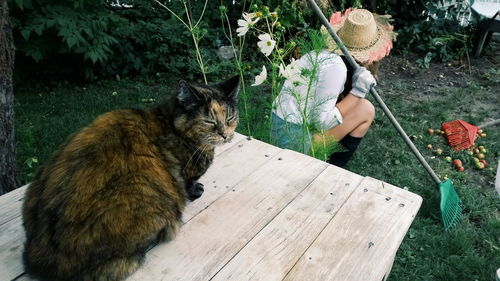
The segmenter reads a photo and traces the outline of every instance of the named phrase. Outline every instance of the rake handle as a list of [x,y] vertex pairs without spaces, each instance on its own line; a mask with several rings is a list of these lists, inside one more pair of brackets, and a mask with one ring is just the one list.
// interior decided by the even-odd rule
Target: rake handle
[[[382,109],[385,114],[409,147],[422,165],[437,184],[442,182],[433,170],[423,157],[419,151],[413,143],[409,138],[405,132],[384,102],[376,91],[373,86],[370,91],[370,92],[377,102]],[[335,32],[322,12],[315,2],[314,0],[308,0],[313,10],[318,16],[323,24],[326,28],[350,64],[355,70],[360,67],[354,59],[350,54],[345,46],[341,40]]]

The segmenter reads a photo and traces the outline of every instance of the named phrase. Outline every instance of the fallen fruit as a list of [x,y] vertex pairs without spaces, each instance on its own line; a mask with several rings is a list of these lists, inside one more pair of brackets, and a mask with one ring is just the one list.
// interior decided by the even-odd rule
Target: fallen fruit
[[481,160],[478,162],[483,163],[484,167],[487,167],[488,166],[488,162],[487,164],[486,160]]
[[476,163],[480,161],[477,157],[474,157],[473,159],[474,163]]
[[434,134],[434,130],[431,128],[430,127],[427,131],[430,135]]
[[[452,158],[449,156],[447,156],[443,159],[446,159],[444,160],[450,163],[452,162]],[[479,159],[478,160],[479,162]]]
[[482,153],[478,153],[476,156],[478,157],[476,158],[483,159],[485,158],[485,155]]
[[432,149],[434,147],[430,144],[429,143],[426,147],[429,149]]
[[485,167],[483,163],[479,162],[476,162],[475,165],[475,167],[479,169],[483,169]]
[[486,133],[481,133],[480,136],[482,137],[486,137],[487,136]]
[[464,167],[462,166],[460,166],[456,168],[458,169],[456,170],[460,171],[464,171]]
[[487,152],[487,150],[483,147],[484,148],[479,148],[480,153],[484,153],[483,154]]
[[468,151],[467,149],[467,154],[472,156],[474,153],[473,151],[469,149]]
[[478,148],[474,148],[473,151],[475,154],[481,153],[480,152]]
[[480,129],[476,132],[480,134],[484,132],[482,131],[484,130]]
[[460,159],[455,159],[454,161],[453,159],[453,164],[458,167],[461,167],[462,165],[462,163]]
[[435,150],[435,152],[437,155],[441,155],[443,152],[443,150],[439,148]]

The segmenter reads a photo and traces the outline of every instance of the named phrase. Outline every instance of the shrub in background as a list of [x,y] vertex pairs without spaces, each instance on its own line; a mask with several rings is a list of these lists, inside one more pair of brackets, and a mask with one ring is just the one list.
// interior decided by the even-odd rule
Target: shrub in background
[[[11,11],[16,49],[16,75],[24,81],[39,77],[41,81],[81,78],[91,79],[96,77],[171,72],[177,76],[184,76],[190,79],[199,79],[201,75],[194,51],[191,36],[176,19],[152,0],[126,0],[114,3],[92,0],[65,1],[59,0],[10,0]],[[465,55],[470,48],[471,28],[461,28],[458,24],[458,13],[451,8],[439,8],[441,1],[412,0],[408,1],[386,0],[345,0],[337,1],[317,0],[326,14],[349,7],[365,7],[378,13],[393,15],[395,27],[399,34],[394,51],[402,53],[419,52],[423,58],[418,62],[424,67],[432,60],[447,61]],[[268,0],[243,1],[222,0],[208,2],[207,10],[199,27],[201,36],[200,49],[205,60],[208,80],[220,77],[222,73],[235,71],[230,65],[220,61],[216,55],[217,42],[225,43],[219,10],[220,6],[226,6],[229,20],[234,27],[242,12],[254,5],[267,6],[281,15],[283,26],[288,27],[284,39],[292,38],[309,28],[316,29],[320,26],[319,20],[308,7],[306,0]],[[174,11],[183,15],[185,2],[196,19],[203,9],[204,1],[176,0],[162,2]],[[465,0],[459,0],[457,4],[464,4]],[[434,18],[426,21],[433,12]]]
[[[91,79],[102,76],[140,74],[172,71],[178,74],[182,73],[192,77],[198,77],[197,68],[192,51],[192,41],[188,32],[166,11],[153,1],[148,0],[122,1],[113,5],[109,2],[90,0],[80,0],[75,2],[56,0],[14,0],[10,2],[17,55],[17,75],[32,78],[36,75],[42,79],[81,78]],[[221,3],[233,1],[224,0],[222,1],[209,1],[206,14],[200,27],[203,36],[202,45],[204,54],[214,61],[216,57],[215,42],[221,28],[219,13],[214,13]],[[200,13],[203,7],[203,1],[191,1],[189,6],[194,15]],[[183,1],[171,1],[166,3],[175,11],[183,11]],[[231,5],[235,13],[239,16],[240,4]],[[220,70],[224,66],[208,67],[208,72]]]

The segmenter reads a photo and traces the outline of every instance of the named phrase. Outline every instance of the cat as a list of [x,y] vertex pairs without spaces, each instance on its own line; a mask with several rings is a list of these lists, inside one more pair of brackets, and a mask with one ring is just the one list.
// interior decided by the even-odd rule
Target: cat
[[144,259],[146,251],[158,243],[171,240],[180,227],[181,216],[187,200],[194,200],[201,196],[204,190],[198,180],[212,163],[215,146],[231,141],[238,123],[237,95],[239,90],[239,75],[226,81],[211,86],[191,84],[180,80],[178,92],[159,106],[150,109],[117,110],[106,113],[96,118],[92,123],[70,136],[66,141],[41,168],[28,188],[23,207],[23,224],[26,231],[26,240],[23,259],[27,273],[43,280],[122,280],[136,270]]

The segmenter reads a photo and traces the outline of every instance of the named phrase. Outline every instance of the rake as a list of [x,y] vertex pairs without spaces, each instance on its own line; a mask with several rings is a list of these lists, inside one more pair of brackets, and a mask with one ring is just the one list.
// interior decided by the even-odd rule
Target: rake
[[[380,106],[383,111],[393,125],[422,165],[429,174],[435,183],[439,186],[441,198],[440,207],[442,221],[446,230],[453,228],[457,225],[461,218],[462,210],[461,200],[456,192],[450,179],[442,182],[426,161],[407,135],[384,102],[372,86],[370,92]],[[349,53],[345,46],[332,28],[327,19],[316,4],[314,0],[308,0],[311,6],[338,46],[353,68],[356,69],[360,67]]]
[[445,136],[448,142],[449,146],[451,146],[453,150],[464,150],[474,145],[478,133],[480,129],[489,126],[495,125],[500,123],[500,118],[477,126],[472,125],[462,120],[455,120],[443,123],[442,125],[442,129],[445,133]]

